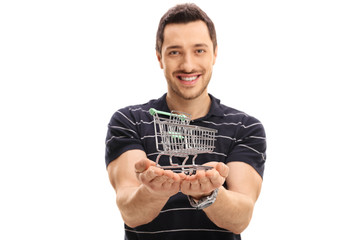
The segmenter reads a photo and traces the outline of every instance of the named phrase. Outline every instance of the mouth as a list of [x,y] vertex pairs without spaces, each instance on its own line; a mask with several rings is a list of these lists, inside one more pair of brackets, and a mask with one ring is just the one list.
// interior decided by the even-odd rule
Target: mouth
[[200,74],[194,75],[195,74],[189,75],[181,74],[176,76],[178,80],[179,79],[183,84],[190,85],[195,84],[200,77],[201,76]]

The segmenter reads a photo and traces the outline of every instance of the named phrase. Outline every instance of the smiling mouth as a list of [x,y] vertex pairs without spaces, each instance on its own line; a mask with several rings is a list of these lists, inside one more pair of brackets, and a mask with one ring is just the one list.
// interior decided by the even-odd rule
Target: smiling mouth
[[178,75],[177,78],[182,81],[188,82],[192,82],[196,80],[200,77],[200,75],[184,76]]

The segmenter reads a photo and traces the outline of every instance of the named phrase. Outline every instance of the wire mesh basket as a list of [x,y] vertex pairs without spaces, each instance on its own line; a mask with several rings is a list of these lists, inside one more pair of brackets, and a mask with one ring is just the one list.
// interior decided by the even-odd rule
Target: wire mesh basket
[[[157,149],[159,153],[156,159],[156,165],[164,169],[169,169],[178,172],[183,172],[190,175],[201,169],[206,170],[213,168],[209,166],[197,165],[195,162],[197,155],[203,153],[211,153],[214,149],[216,129],[207,128],[193,125],[190,125],[190,120],[191,118],[189,114],[173,111],[170,113],[161,111],[151,108],[149,111],[154,118],[155,140]],[[159,160],[162,155],[169,155],[170,166],[159,166]],[[173,163],[172,158],[173,157],[184,157],[182,164]],[[190,155],[193,155],[191,164],[186,164]],[[159,116],[164,115],[168,117]]]

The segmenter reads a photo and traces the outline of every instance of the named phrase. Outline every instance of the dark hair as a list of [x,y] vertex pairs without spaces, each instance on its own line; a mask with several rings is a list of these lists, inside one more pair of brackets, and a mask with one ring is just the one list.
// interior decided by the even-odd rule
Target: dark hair
[[211,41],[212,39],[214,51],[217,45],[215,26],[212,21],[203,10],[201,10],[197,5],[190,3],[185,4],[181,4],[174,7],[170,9],[164,14],[159,23],[156,38],[156,51],[161,52],[162,47],[164,39],[164,30],[166,25],[172,23],[187,23],[196,21],[200,20],[206,23],[209,33]]

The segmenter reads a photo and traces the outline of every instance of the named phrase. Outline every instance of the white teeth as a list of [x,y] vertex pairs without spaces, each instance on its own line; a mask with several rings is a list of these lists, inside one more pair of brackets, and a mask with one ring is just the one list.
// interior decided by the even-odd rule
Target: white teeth
[[192,81],[196,79],[197,79],[198,76],[194,76],[192,77],[181,77],[180,76],[181,80],[186,81]]

